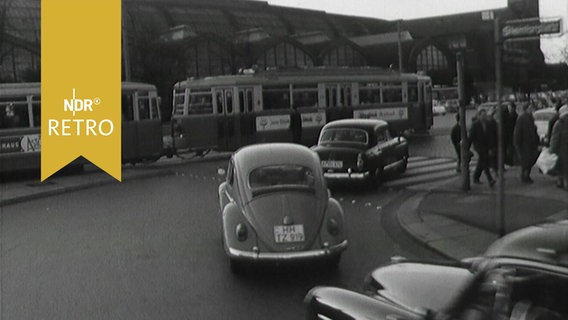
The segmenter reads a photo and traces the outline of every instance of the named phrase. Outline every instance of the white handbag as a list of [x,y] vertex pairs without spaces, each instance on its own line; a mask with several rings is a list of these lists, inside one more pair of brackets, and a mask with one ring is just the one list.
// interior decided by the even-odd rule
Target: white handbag
[[548,148],[543,148],[536,162],[536,164],[542,173],[547,174],[551,173],[554,169],[558,160],[558,156],[555,154],[550,152]]

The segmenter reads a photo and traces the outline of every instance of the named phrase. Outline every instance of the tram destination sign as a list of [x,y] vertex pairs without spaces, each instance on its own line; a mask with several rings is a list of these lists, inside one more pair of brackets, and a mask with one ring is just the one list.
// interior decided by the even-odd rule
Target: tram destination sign
[[557,34],[561,32],[561,19],[559,18],[551,20],[543,20],[539,18],[526,19],[512,20],[505,22],[502,28],[502,34],[503,38],[508,39],[518,38],[537,37],[546,34]]

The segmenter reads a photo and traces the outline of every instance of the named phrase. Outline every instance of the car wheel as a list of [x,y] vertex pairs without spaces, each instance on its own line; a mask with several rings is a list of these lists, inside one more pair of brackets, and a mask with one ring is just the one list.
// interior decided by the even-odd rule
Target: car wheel
[[408,164],[408,156],[404,156],[403,161],[401,165],[398,170],[399,173],[404,173],[406,171]]
[[380,185],[383,178],[383,167],[380,165],[378,165],[375,169],[371,171],[370,180],[371,185],[375,187],[377,187]]

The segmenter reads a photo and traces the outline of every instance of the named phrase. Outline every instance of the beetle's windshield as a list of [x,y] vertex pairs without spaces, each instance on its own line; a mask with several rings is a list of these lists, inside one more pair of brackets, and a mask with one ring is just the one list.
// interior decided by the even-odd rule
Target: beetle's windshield
[[360,129],[346,128],[330,128],[332,129],[327,129],[322,132],[319,142],[324,144],[337,142],[342,143],[349,143],[368,144],[368,135],[366,131]]
[[308,168],[300,165],[283,164],[281,165],[273,165],[260,167],[252,170],[249,176],[249,183],[253,191],[259,189],[282,186],[305,188],[314,188],[314,176],[312,171]]

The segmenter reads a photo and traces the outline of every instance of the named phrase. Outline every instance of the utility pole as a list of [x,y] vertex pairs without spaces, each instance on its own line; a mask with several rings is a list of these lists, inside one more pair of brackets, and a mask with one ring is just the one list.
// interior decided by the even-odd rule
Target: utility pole
[[130,69],[129,52],[128,47],[129,47],[128,42],[127,30],[126,29],[124,16],[125,10],[124,1],[121,1],[121,12],[122,46],[122,51],[124,67],[124,81],[129,81],[131,80]]
[[469,140],[467,134],[465,104],[465,92],[463,64],[463,52],[456,52],[456,64],[458,84],[459,104],[459,120],[461,141],[460,142],[460,161],[462,176],[462,190],[466,191],[470,190],[469,163]]
[[502,55],[502,39],[500,17],[496,16],[494,22],[495,70],[495,86],[497,106],[498,143],[497,150],[498,189],[497,196],[497,205],[498,219],[497,223],[498,227],[498,233],[500,237],[505,236],[505,198],[504,188],[505,190],[504,170],[503,137],[504,136],[503,127],[503,107],[501,103],[502,81],[501,65]]

